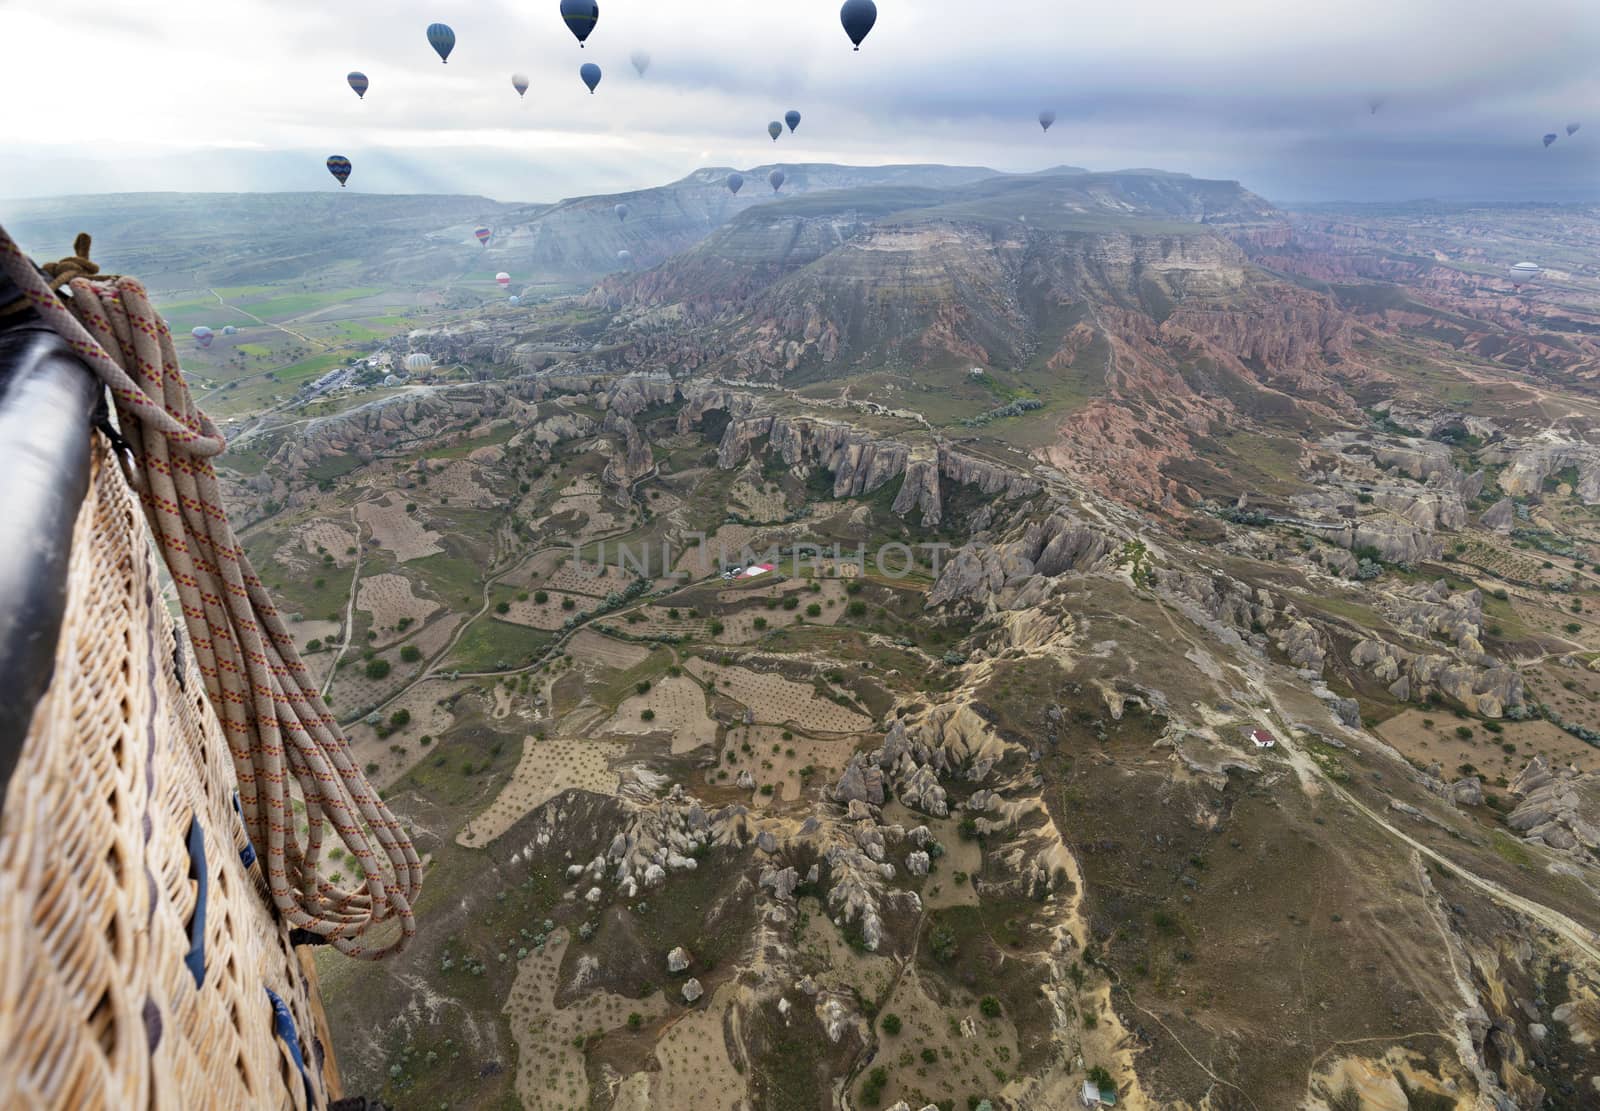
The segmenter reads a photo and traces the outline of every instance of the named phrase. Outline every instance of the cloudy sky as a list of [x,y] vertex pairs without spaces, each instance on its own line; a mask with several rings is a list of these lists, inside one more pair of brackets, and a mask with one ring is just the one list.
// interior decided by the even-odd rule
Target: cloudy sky
[[[582,51],[559,18],[559,0],[230,0],[0,0],[7,61],[0,69],[0,197],[129,190],[316,190],[337,188],[322,163],[333,152],[353,159],[350,188],[384,192],[473,192],[508,201],[538,201],[659,184],[702,166],[791,161],[962,163],[1022,171],[1067,164],[1103,169],[1149,166],[1239,180],[1275,201],[1449,199],[1600,200],[1600,4],[1588,0],[1128,0],[1090,5],[1063,0],[878,0],[879,23],[858,54],[839,28],[837,0],[602,0],[600,25]],[[459,42],[443,66],[423,37],[432,21],[451,23]],[[764,128],[791,107],[805,115],[799,132],[773,145]],[[593,97],[577,77],[583,61],[601,64],[606,77]],[[363,102],[344,83],[352,68],[368,74],[372,88]],[[634,50],[650,51],[653,65],[641,80],[628,62]],[[510,84],[512,71],[527,72],[533,87],[520,102]],[[1046,106],[1059,118],[1046,135],[1035,120]],[[1563,133],[1547,151],[1541,133]],[[1568,139],[1566,123],[1588,125]]]

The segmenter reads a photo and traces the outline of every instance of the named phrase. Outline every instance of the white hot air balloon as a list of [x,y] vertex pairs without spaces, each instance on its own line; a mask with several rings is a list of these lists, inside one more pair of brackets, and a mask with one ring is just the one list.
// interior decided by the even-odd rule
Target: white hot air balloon
[[639,76],[644,76],[651,63],[651,57],[649,53],[645,51],[636,51],[631,56],[631,61]]
[[511,283],[511,276],[506,272],[503,271],[496,274],[495,279],[502,289],[508,289]]
[[1512,265],[1509,269],[1509,274],[1514,284],[1519,285],[1533,281],[1542,275],[1542,268],[1539,264],[1529,261],[1523,261]]
[[406,356],[403,365],[407,372],[415,374],[424,373],[432,369],[434,364],[431,356],[424,353],[413,353]]

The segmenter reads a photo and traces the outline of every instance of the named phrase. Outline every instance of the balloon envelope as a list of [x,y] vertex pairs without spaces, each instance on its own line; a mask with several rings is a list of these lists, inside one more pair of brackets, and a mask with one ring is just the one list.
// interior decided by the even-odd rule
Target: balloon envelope
[[524,74],[520,73],[512,74],[512,83],[519,96],[524,96],[529,86],[529,78]]
[[449,26],[442,23],[433,23],[427,29],[426,36],[429,43],[441,57],[442,63],[447,63],[448,57],[452,51],[456,41],[455,34]]
[[1542,142],[1545,148],[1547,148],[1555,142],[1559,136],[1555,133],[1548,133],[1543,136]]
[[580,69],[580,75],[592,95],[601,80],[602,75],[600,67],[593,63],[585,63]]
[[636,51],[631,56],[631,63],[641,77],[644,76],[650,65],[651,61],[651,57],[649,53],[644,51]]
[[742,174],[735,172],[728,175],[726,182],[727,187],[731,193],[736,195],[742,187],[744,180]]
[[797,129],[802,119],[800,111],[790,109],[785,115],[785,121],[791,133]]
[[413,353],[406,356],[403,365],[408,372],[415,373],[422,373],[431,369],[433,365],[432,357],[424,353]]
[[369,87],[369,81],[365,74],[358,71],[352,71],[347,76],[347,81],[353,91],[357,93],[358,97],[364,99],[364,95]]
[[225,336],[231,336],[237,334],[238,329],[234,326],[230,325],[223,328],[222,333]]
[[632,257],[631,252],[625,249],[618,251],[616,256],[618,260],[624,263],[631,261]]
[[1565,130],[1567,135],[1570,136],[1576,133],[1581,128],[1581,124],[1577,122],[1566,124]]
[[349,159],[341,155],[335,155],[329,157],[326,161],[327,168],[343,188],[350,175],[352,167]]
[[510,275],[504,271],[496,274],[495,281],[503,288],[509,288],[511,281]]
[[1047,132],[1050,127],[1056,120],[1056,113],[1052,110],[1047,109],[1040,112],[1039,117],[1039,122],[1043,130]]
[[491,230],[486,227],[480,227],[475,230],[474,235],[480,242],[486,246],[492,234]]
[[768,132],[773,141],[777,141],[783,130],[783,124],[778,121],[771,121],[768,126]]
[[199,344],[200,348],[209,348],[214,340],[214,333],[209,327],[203,326],[198,326],[192,330],[192,334]]
[[579,41],[581,46],[595,28],[599,14],[599,6],[595,0],[562,0],[560,7],[561,14],[568,27]]
[[1386,101],[1384,97],[1374,97],[1369,99],[1368,103],[1370,114],[1376,114],[1384,105]]
[[513,295],[509,297],[508,303],[514,307],[520,305],[520,297],[516,295]]
[[1538,264],[1528,261],[1515,263],[1509,269],[1510,275],[1514,281],[1526,281],[1539,277],[1542,273],[1542,267]]
[[769,181],[775,193],[779,191],[786,178],[785,172],[778,168],[774,168],[769,175]]
[[625,221],[630,211],[629,206],[625,203],[619,203],[614,206],[614,211],[620,222]]
[[874,0],[846,0],[841,9],[840,14],[842,26],[858,52],[861,43],[872,29],[877,17],[877,9]]

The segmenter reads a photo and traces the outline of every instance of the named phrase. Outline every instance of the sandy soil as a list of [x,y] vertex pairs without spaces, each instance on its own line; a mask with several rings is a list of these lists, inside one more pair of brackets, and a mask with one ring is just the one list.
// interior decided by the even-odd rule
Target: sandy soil
[[717,691],[751,709],[758,723],[797,725],[802,730],[817,732],[852,733],[864,731],[873,724],[865,716],[819,697],[810,685],[793,682],[774,674],[757,673],[740,667],[724,667],[695,657],[686,664],[689,672],[706,683],[715,685]]
[[[707,712],[705,694],[701,687],[687,677],[664,677],[643,694],[634,694],[625,700],[602,729],[603,733],[629,735],[670,734],[672,752],[675,756],[715,742],[716,725]],[[654,719],[646,722],[641,715],[648,709],[654,712]]]
[[323,553],[319,547],[332,555],[336,566],[347,566],[355,559],[347,550],[357,544],[357,538],[349,529],[329,520],[319,520],[311,523],[302,530],[300,538],[306,554],[319,562]]
[[570,941],[566,929],[553,931],[542,952],[535,951],[518,963],[516,976],[505,1008],[518,1049],[516,1090],[523,1107],[532,1111],[570,1111],[591,1105],[584,1055],[573,1043],[579,1036],[626,1026],[628,1014],[638,1012],[646,1022],[666,1012],[667,1005],[659,992],[644,999],[629,999],[609,993],[593,992],[567,1008],[557,1009],[554,1002],[562,960]]
[[[822,784],[836,780],[855,748],[854,740],[818,740],[792,736],[785,740],[781,726],[741,726],[730,727],[724,740],[720,760],[718,781],[722,783],[736,782],[740,771],[749,770],[757,787],[753,800],[755,806],[769,805],[774,801],[792,802],[798,800],[806,789],[818,789]],[[774,784],[773,796],[762,795],[758,789],[765,784]],[[804,785],[799,772],[808,766],[814,770]],[[748,744],[753,751],[745,754],[743,747]],[[920,823],[914,820],[907,828]]]
[[724,1016],[739,994],[738,983],[730,981],[720,986],[708,1001],[704,998],[670,1025],[657,1044],[656,1055],[661,1071],[652,1077],[650,1107],[686,1111],[720,1111],[749,1106],[742,1098],[746,1082],[729,1058],[723,1030]]
[[[1541,754],[1558,767],[1572,762],[1585,772],[1600,769],[1600,751],[1544,721],[1501,722],[1502,734],[1487,733],[1480,722],[1458,719],[1447,710],[1410,709],[1382,723],[1376,730],[1379,736],[1404,755],[1425,765],[1438,760],[1448,781],[1466,774],[1460,766],[1471,763],[1484,778],[1486,790],[1494,793],[1496,777],[1514,778],[1535,755]],[[1459,738],[1455,731],[1459,726],[1472,730],[1471,738]],[[1503,745],[1513,745],[1515,753],[1505,753]]]
[[470,847],[480,846],[495,840],[524,816],[568,789],[580,789],[602,794],[613,793],[618,779],[609,766],[626,752],[625,745],[584,739],[560,738],[543,741],[527,737],[518,766],[497,797],[484,812],[467,823],[457,837],[457,843]]
[[471,460],[463,458],[430,463],[428,485],[418,491],[431,500],[454,506],[485,508],[499,505],[499,500],[479,483],[477,467]]
[[602,597],[613,591],[625,589],[631,578],[615,567],[597,567],[593,561],[585,561],[580,568],[569,560],[551,573],[542,585],[548,590]]
[[978,906],[979,899],[972,879],[958,883],[954,878],[958,872],[970,877],[978,874],[982,866],[982,845],[976,840],[964,840],[959,834],[957,817],[939,819],[911,810],[897,801],[891,801],[884,806],[884,824],[901,824],[908,830],[925,824],[946,853],[933,863],[932,870],[920,893],[926,908],[933,909],[963,905]]
[[[356,607],[372,614],[372,629],[379,634],[374,644],[378,647],[385,647],[403,638],[413,628],[421,625],[441,606],[433,600],[417,597],[413,592],[413,585],[409,579],[397,574],[385,573],[365,577],[359,583],[356,600]],[[397,628],[399,621],[410,618],[410,624],[404,633]]]
[[454,725],[454,714],[437,703],[469,684],[464,681],[452,683],[445,680],[428,680],[415,685],[385,711],[387,716],[404,707],[410,714],[410,723],[385,739],[379,738],[374,727],[361,722],[347,728],[354,761],[363,768],[376,763],[378,770],[367,774],[370,781],[379,789],[387,788],[400,779],[406,771],[431,752],[431,748],[420,744],[420,738],[425,735],[438,739]]
[[392,495],[379,502],[362,502],[355,509],[359,520],[369,528],[380,547],[392,553],[398,562],[402,563],[436,554],[444,550],[437,543],[441,536],[424,528],[414,515],[405,512],[404,503]]
[[604,636],[587,628],[577,633],[567,644],[568,653],[577,662],[622,671],[626,671],[643,663],[649,658],[650,651],[647,647]]
[[[325,644],[336,643],[341,627],[339,622],[313,619],[296,622],[285,621],[294,640],[297,650],[304,654],[307,643],[312,639],[320,640]],[[328,656],[323,655],[313,655],[307,662],[308,668],[315,674],[325,674]]]
[[742,562],[746,554],[757,556],[764,555],[770,545],[759,542],[766,537],[767,530],[741,525],[724,525],[696,547],[682,551],[674,565],[674,571],[687,572],[694,580],[721,573],[722,560],[731,565]]
[[[968,1093],[994,1094],[999,1087],[993,1069],[1011,1071],[1017,1059],[1018,1043],[1015,1027],[1004,1015],[992,1020],[980,1014],[978,997],[961,992],[943,1006],[928,994],[914,965],[908,969],[880,1010],[879,1036],[881,1046],[877,1060],[890,1074],[880,1105],[887,1106],[904,1099],[915,1108],[949,1097],[961,1104]],[[880,1016],[892,1013],[901,1017],[902,1027],[898,1036],[882,1032]],[[922,1049],[932,1049],[939,1059],[930,1065],[921,1058]]]
[[[550,589],[547,602],[540,604],[533,600],[532,594],[527,601],[512,601],[506,614],[493,614],[495,619],[540,630],[549,631],[560,629],[568,618],[594,607],[597,599],[591,595],[571,594]],[[567,598],[573,599],[574,608],[564,609],[562,603]]]

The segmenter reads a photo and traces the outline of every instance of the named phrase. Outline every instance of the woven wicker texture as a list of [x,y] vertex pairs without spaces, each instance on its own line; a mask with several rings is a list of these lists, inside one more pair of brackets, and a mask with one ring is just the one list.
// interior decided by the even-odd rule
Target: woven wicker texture
[[[92,484],[76,525],[70,572],[70,594],[51,687],[37,709],[0,823],[0,1108],[301,1108],[320,1105],[338,1089],[307,970],[274,913],[257,865],[247,868],[240,854],[248,845],[234,802],[234,763],[186,644],[181,647],[164,604],[143,516],[117,465],[97,436]],[[276,1031],[270,991],[288,1006],[312,1091]],[[203,916],[203,979],[197,987],[191,930]],[[204,884],[194,878],[196,836],[204,849]]]

